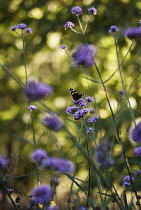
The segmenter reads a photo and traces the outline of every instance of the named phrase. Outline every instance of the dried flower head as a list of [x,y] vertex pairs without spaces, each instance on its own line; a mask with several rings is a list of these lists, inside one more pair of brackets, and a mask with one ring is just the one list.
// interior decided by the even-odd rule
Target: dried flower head
[[28,82],[24,89],[24,94],[27,98],[30,101],[34,101],[44,98],[45,96],[49,96],[52,92],[53,88],[50,86],[46,84],[42,83],[37,83],[33,80],[32,80],[28,81]]
[[125,29],[124,34],[127,38],[133,40],[131,39],[136,39],[141,38],[141,27],[133,27]]
[[88,12],[94,15],[98,14],[97,13],[97,9],[93,7],[92,7],[88,9]]
[[63,126],[62,122],[58,116],[53,113],[49,113],[51,114],[48,114],[45,118],[43,122],[43,124],[49,128],[50,129],[54,131],[59,131],[62,127]]
[[76,6],[71,9],[72,14],[76,14],[76,16],[83,14],[82,13],[82,9],[78,6]]
[[87,67],[91,67],[92,66],[94,62],[93,61],[94,58],[93,58],[96,52],[96,48],[93,45],[83,44],[79,46],[77,50],[73,53],[74,64],[77,66],[80,65]]

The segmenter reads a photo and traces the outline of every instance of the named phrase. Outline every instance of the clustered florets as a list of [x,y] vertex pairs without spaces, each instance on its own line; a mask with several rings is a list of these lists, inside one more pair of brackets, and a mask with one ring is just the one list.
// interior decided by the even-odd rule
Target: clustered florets
[[138,143],[141,143],[141,122],[139,122],[131,132],[131,136],[132,140]]
[[24,23],[20,23],[20,24],[12,26],[10,30],[12,31],[16,31],[16,29],[23,30],[21,31],[25,30],[26,32],[26,33],[21,35],[23,37],[25,37],[27,33],[31,33],[32,33],[32,32],[31,28],[27,27],[28,26]]

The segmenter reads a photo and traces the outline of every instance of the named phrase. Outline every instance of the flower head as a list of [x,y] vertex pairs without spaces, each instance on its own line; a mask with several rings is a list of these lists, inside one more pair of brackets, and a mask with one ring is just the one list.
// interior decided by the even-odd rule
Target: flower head
[[28,33],[32,33],[32,32],[31,28],[25,28],[26,32]]
[[129,177],[131,176],[127,175],[123,178],[123,181],[127,181],[130,182],[132,178],[133,181],[134,179],[134,177]]
[[14,26],[12,26],[10,30],[13,31],[14,31],[18,28],[17,27],[15,24]]
[[111,146],[111,142],[110,142],[106,140],[103,142],[98,144],[96,153],[96,157],[97,161],[102,167],[106,169],[114,165],[115,161],[111,158],[110,154]]
[[82,13],[82,9],[78,6],[76,6],[71,9],[72,14],[76,14],[76,16],[83,14]]
[[83,44],[81,45],[80,45],[78,49],[74,52],[72,56],[73,56],[74,62],[74,63],[76,66],[81,65],[87,67],[91,67],[93,64],[93,57],[96,52],[96,48],[93,45]]
[[23,23],[21,23],[17,25],[17,28],[21,30],[25,29],[26,27],[27,29],[27,25]]
[[36,110],[38,108],[34,105],[30,105],[28,108],[28,110],[33,111],[31,110]]
[[126,187],[132,184],[128,182],[123,182],[122,187]]
[[66,28],[71,28],[75,26],[71,21],[67,21],[69,22],[66,22],[64,26],[66,30]]
[[115,25],[109,27],[111,28],[107,31],[110,33],[115,33],[120,31],[120,29]]
[[127,38],[132,40],[133,39],[141,38],[141,27],[133,27],[125,29],[124,34]]
[[95,100],[90,96],[88,96],[84,99],[88,102],[93,102]]
[[62,173],[69,172],[67,173],[72,173],[74,170],[74,164],[70,161],[66,159],[59,158],[53,157],[48,157],[42,161],[42,166],[45,168],[55,170]]
[[98,14],[97,13],[97,9],[93,7],[92,7],[88,9],[88,12],[94,15]]
[[139,24],[141,24],[141,20],[139,20]]
[[89,109],[85,108],[78,110],[74,113],[74,118],[75,120],[79,120],[79,119],[84,117],[89,111]]
[[47,157],[47,152],[44,150],[40,149],[36,149],[31,155],[31,157],[36,163],[40,163],[41,161]]
[[73,114],[80,108],[78,107],[74,105],[75,106],[67,107],[66,112],[68,115],[71,114]]
[[96,122],[97,120],[98,118],[99,120],[99,116],[96,115],[92,117],[87,120],[87,122],[92,123]]
[[137,147],[134,149],[135,155],[136,156],[137,156],[141,157],[141,146]]
[[91,127],[87,129],[86,132],[87,133],[94,133],[95,132],[93,128]]
[[60,45],[61,50],[62,49],[65,49],[67,47],[64,45]]
[[141,143],[141,122],[139,122],[132,131],[131,134],[131,136],[132,140],[138,143]]
[[62,127],[62,121],[58,118],[59,117],[54,114],[54,113],[50,113],[50,114],[46,116],[43,122],[45,126],[46,126],[50,129],[55,131],[59,131]]
[[28,81],[28,82],[24,89],[24,94],[27,98],[30,101],[34,101],[44,98],[45,96],[49,96],[52,92],[53,88],[52,90],[52,87],[43,83],[37,83],[33,80],[32,80]]
[[52,199],[54,193],[52,189],[49,185],[42,185],[38,187],[34,189],[33,189],[32,193],[32,197],[34,204],[35,205],[39,204],[39,203],[44,205],[49,204]]
[[5,158],[1,153],[0,156],[0,167],[2,168],[6,168],[8,166],[9,162],[9,160]]
[[86,106],[86,103],[84,99],[78,99],[80,100],[74,101],[74,104],[76,104],[80,106],[81,107]]

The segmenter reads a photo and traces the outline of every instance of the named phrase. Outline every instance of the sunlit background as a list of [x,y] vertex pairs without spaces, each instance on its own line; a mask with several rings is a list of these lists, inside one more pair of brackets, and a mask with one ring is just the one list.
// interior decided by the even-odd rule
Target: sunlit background
[[[11,27],[20,23],[24,23],[32,29],[33,33],[28,35],[25,39],[26,59],[28,78],[51,85],[54,90],[52,95],[45,99],[46,105],[63,119],[68,119],[73,120],[72,116],[68,116],[65,111],[67,107],[72,105],[69,88],[75,89],[80,93],[85,92],[89,95],[95,98],[96,104],[94,105],[97,113],[101,119],[97,124],[97,128],[101,127],[101,133],[97,135],[97,142],[101,136],[106,135],[106,131],[109,127],[111,122],[111,114],[105,97],[105,93],[101,85],[87,80],[85,75],[80,68],[74,66],[72,62],[66,54],[64,50],[60,49],[60,45],[66,45],[66,51],[70,57],[78,46],[85,41],[83,36],[69,29],[65,30],[64,25],[68,20],[75,24],[75,30],[80,31],[78,21],[75,15],[71,14],[71,8],[75,6],[80,6],[83,10],[83,15],[80,17],[83,27],[87,21],[88,17],[87,9],[94,6],[97,10],[97,15],[91,17],[86,33],[89,43],[94,45],[97,49],[95,59],[101,73],[104,81],[110,77],[118,67],[115,45],[112,35],[107,32],[111,25],[116,25],[120,28],[119,39],[119,53],[122,61],[130,46],[132,41],[126,39],[123,34],[125,28],[132,26],[139,26],[138,22],[141,17],[141,0],[125,0],[82,0],[84,1],[61,0],[57,1],[53,0],[44,1],[30,0],[0,0],[0,62],[4,65],[23,82],[25,83],[25,75],[23,59],[22,42],[15,32],[10,31]],[[22,174],[28,174],[35,171],[35,164],[31,161],[30,154],[34,150],[33,146],[24,142],[19,145],[20,140],[11,134],[15,134],[33,142],[32,127],[30,122],[27,129],[29,117],[28,103],[24,96],[22,87],[2,69],[0,71],[0,97],[1,95],[0,104],[1,111],[0,118],[1,131],[0,142],[0,152],[10,159],[18,151],[10,173],[13,177]],[[64,152],[62,156],[75,161],[75,147],[63,130],[54,135],[54,142],[50,142],[50,132],[41,137],[46,128],[42,124],[42,120],[45,115],[45,110],[38,102],[33,103],[39,108],[34,115],[34,126],[36,139],[40,139],[38,147],[46,150],[52,156],[57,151],[56,144],[59,145],[60,150]],[[134,76],[140,71],[140,39],[133,46],[122,66],[123,75],[128,90]],[[113,110],[116,111],[119,100],[123,102],[123,107],[125,102],[119,92],[122,88],[118,71],[106,85]],[[20,192],[29,193],[36,184],[35,176],[26,176],[28,177],[11,180],[8,184],[10,188],[15,188],[16,195]],[[139,121],[141,114],[140,104],[141,90],[141,85],[139,77],[130,90],[130,102],[135,114],[135,118]],[[130,116],[126,106],[119,115],[118,125],[123,129],[123,141],[127,140],[125,137],[129,138],[127,134],[132,126]],[[81,179],[86,179],[87,175],[87,171],[86,164],[80,154],[78,170],[77,176]],[[63,184],[58,187],[59,196],[63,198],[66,191],[68,191],[71,183],[67,178],[62,176],[61,179]],[[114,170],[112,179],[116,181],[117,186],[119,186],[122,178],[122,171],[126,174],[124,166],[119,164],[119,168]],[[95,69],[92,67],[84,70],[97,81],[99,79]],[[76,136],[79,135],[76,126],[67,120],[66,123]],[[131,144],[134,144],[130,140],[125,144],[128,149],[127,155],[132,156]],[[118,157],[121,151],[119,146],[115,147],[114,155]],[[43,182],[48,181],[47,174],[43,175]]]

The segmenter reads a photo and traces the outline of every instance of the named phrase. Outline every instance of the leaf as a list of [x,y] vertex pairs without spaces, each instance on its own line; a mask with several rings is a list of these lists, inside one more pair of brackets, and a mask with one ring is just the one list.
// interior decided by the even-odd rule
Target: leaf
[[33,145],[35,144],[27,140],[22,137],[21,137],[16,134],[12,134],[11,132],[11,135],[16,137],[21,140],[31,144]]

